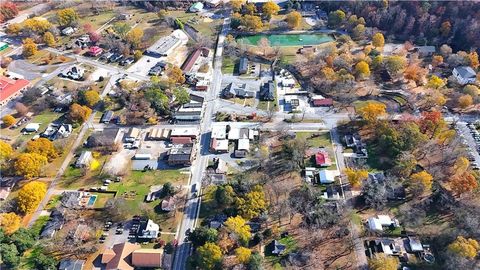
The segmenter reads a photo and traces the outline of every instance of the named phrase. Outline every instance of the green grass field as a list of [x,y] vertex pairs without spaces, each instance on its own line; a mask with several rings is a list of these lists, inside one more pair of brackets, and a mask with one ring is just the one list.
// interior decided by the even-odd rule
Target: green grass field
[[237,66],[237,61],[236,61],[232,58],[228,56],[226,56],[223,58],[222,65],[222,73],[224,73],[233,74],[235,69],[236,64]]

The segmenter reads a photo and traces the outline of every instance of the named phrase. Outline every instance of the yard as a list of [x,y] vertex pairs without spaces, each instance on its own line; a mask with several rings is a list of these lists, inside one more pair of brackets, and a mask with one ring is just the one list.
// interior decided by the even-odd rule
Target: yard
[[168,16],[179,19],[181,21],[185,24],[186,23],[200,32],[203,36],[208,37],[214,38],[218,32],[218,28],[220,25],[221,20],[213,20],[204,16],[200,16],[194,13],[190,13],[183,11],[177,10],[179,11],[169,11],[167,15]]
[[236,67],[238,61],[233,58],[229,56],[224,56],[222,63],[222,73],[227,74],[233,74]]
[[255,98],[231,98],[233,99],[229,99],[232,101],[243,106],[246,106],[253,107],[255,103]]
[[[328,132],[317,133],[305,132],[296,133],[297,138],[304,139],[306,140],[309,147],[316,148],[325,148],[331,160],[332,165],[325,168],[328,169],[333,170],[337,169],[335,162],[335,157],[332,145],[330,133]],[[305,167],[316,167],[315,160],[313,156],[305,159]]]
[[200,223],[204,219],[213,215],[221,213],[221,212],[223,208],[221,205],[217,205],[216,201],[215,200],[215,196],[216,186],[208,186],[202,193],[202,201],[200,209],[199,217]]

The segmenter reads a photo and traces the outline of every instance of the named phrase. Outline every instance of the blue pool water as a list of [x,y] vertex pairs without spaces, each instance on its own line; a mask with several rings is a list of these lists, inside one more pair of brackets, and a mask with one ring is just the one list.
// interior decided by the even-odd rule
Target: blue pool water
[[94,195],[90,196],[90,197],[87,205],[90,206],[92,206],[95,202],[97,198],[97,195]]

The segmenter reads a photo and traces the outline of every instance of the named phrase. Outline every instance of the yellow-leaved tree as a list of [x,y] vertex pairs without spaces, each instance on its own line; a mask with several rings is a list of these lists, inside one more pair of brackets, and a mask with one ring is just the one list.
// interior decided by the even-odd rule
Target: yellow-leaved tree
[[373,258],[368,261],[369,267],[372,270],[397,270],[399,266],[399,262],[397,258],[392,256],[388,256],[385,254],[376,253]]
[[237,217],[229,217],[225,223],[224,224],[227,230],[231,233],[233,233],[238,240],[239,243],[243,245],[247,245],[251,237],[251,230],[250,226],[246,224],[246,220],[244,219],[240,216],[235,216]]
[[301,24],[302,20],[302,15],[297,11],[293,11],[289,13],[288,13],[285,19],[286,22],[289,28],[294,29],[298,28]]
[[45,157],[50,161],[51,161],[58,157],[58,153],[53,143],[49,140],[45,138],[40,138],[34,141],[30,141],[27,143],[26,150],[27,153],[35,153],[41,155]]
[[215,269],[220,266],[221,260],[222,262],[222,257],[223,255],[220,247],[214,243],[208,242],[198,248],[197,247],[196,262],[197,264],[200,269]]
[[34,212],[46,194],[47,188],[46,184],[42,182],[37,181],[33,181],[24,185],[19,191],[17,199],[18,206],[20,211],[27,214]]
[[475,258],[480,250],[480,246],[477,240],[469,238],[465,238],[462,236],[458,236],[452,243],[448,245],[448,250],[453,253],[460,256],[471,260]]
[[379,33],[375,33],[372,38],[372,45],[375,47],[383,47],[385,43],[385,40],[383,34],[378,32]]
[[252,253],[251,250],[248,248],[242,247],[238,247],[240,248],[235,249],[235,254],[237,258],[240,263],[245,264],[249,262]]
[[9,159],[11,156],[13,152],[13,149],[11,145],[2,140],[0,140],[0,162],[2,162]]
[[0,216],[0,227],[4,229],[5,234],[9,235],[13,233],[19,229],[21,224],[21,217],[20,217],[16,214],[12,212],[8,212],[10,213],[1,213]]
[[237,198],[236,203],[237,208],[241,216],[246,219],[251,219],[257,216],[267,209],[267,204],[262,186],[258,185],[253,187],[252,191],[248,192],[244,197]]
[[414,192],[414,193],[419,194],[431,189],[433,181],[433,177],[426,171],[420,171],[422,172],[415,173],[410,176],[410,186]]
[[15,118],[11,115],[8,114],[3,117],[2,116],[3,125],[4,127],[8,127],[12,126],[16,122]]
[[370,68],[367,62],[363,61],[359,61],[355,66],[355,70],[358,77],[363,78],[370,76]]
[[349,168],[348,167],[345,171],[345,173],[349,182],[352,186],[353,187],[360,187],[363,181],[367,179],[368,177],[368,172],[367,170],[363,170],[361,169],[357,170]]
[[262,10],[263,14],[268,18],[271,18],[272,15],[277,15],[280,10],[280,9],[279,5],[273,2],[274,1],[269,1],[264,4],[263,3]]
[[365,106],[361,107],[358,111],[358,114],[365,120],[370,123],[376,122],[377,118],[386,114],[386,105],[382,103],[374,102],[368,102]]
[[21,153],[15,160],[13,165],[14,171],[16,175],[22,176],[28,179],[40,176],[43,168],[48,162],[46,157],[36,153]]

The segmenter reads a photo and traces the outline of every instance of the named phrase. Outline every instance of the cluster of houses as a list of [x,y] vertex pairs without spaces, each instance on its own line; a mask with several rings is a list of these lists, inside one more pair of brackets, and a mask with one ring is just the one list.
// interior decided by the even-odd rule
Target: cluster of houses
[[229,143],[235,143],[234,154],[235,158],[241,158],[245,157],[250,151],[250,142],[258,139],[259,134],[258,130],[253,129],[245,127],[244,128],[232,127],[228,125],[214,125],[211,132],[210,151],[213,153],[229,153]]

